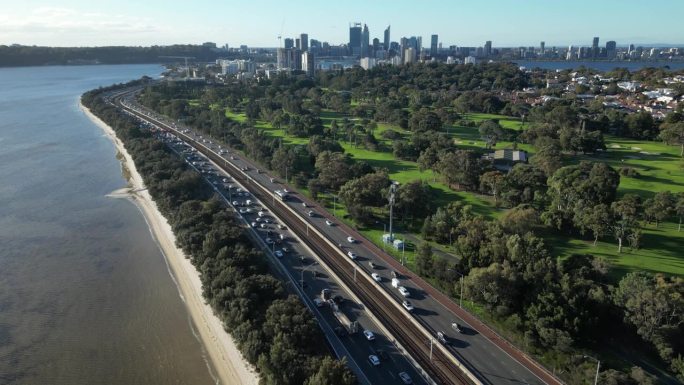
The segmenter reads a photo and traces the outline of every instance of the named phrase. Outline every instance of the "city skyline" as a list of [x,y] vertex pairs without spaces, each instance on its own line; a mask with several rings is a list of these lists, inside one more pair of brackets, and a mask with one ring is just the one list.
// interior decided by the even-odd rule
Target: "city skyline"
[[[574,45],[590,46],[594,36],[600,36],[602,41],[615,40],[620,47],[630,44],[649,44],[684,45],[684,32],[675,28],[679,16],[684,10],[684,3],[672,0],[661,0],[648,3],[610,0],[598,2],[579,0],[570,5],[549,5],[539,0],[521,3],[510,0],[493,0],[484,4],[455,4],[449,1],[437,0],[420,3],[379,1],[371,4],[354,0],[322,6],[310,0],[299,2],[296,7],[270,0],[257,3],[217,4],[202,0],[193,3],[192,7],[154,0],[143,4],[106,0],[95,4],[81,0],[63,0],[58,8],[43,0],[30,0],[5,6],[0,17],[0,44],[48,45],[55,46],[155,45],[215,42],[219,45],[263,47],[281,46],[278,36],[295,38],[304,32],[310,38],[336,45],[348,43],[348,23],[359,22],[368,26],[370,38],[384,39],[383,32],[387,26],[392,25],[392,42],[404,36],[421,36],[428,42],[435,33],[443,45],[482,46],[489,40],[494,47],[536,46],[544,40],[547,47]],[[654,17],[642,18],[658,9],[668,9]]]

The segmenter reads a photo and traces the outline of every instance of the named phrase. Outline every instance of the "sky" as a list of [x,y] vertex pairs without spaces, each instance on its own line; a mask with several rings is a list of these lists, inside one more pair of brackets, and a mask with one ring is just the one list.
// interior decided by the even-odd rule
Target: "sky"
[[309,37],[335,45],[349,42],[349,22],[362,22],[369,26],[371,40],[377,36],[382,42],[383,30],[391,24],[391,41],[397,41],[404,36],[422,36],[424,45],[429,44],[431,34],[437,34],[443,46],[482,46],[486,40],[491,40],[494,47],[537,46],[544,40],[547,47],[574,45],[591,45],[592,37],[599,36],[602,47],[607,40],[615,40],[619,45],[636,44],[659,44],[684,45],[684,30],[681,26],[684,9],[684,0],[390,0],[339,0],[335,1],[293,0],[187,0],[183,1],[165,0],[64,0],[56,1],[34,0],[0,0],[0,44],[76,46],[196,44],[209,41],[233,47],[243,44],[253,47],[276,47],[279,43],[277,36],[294,37],[307,32]]

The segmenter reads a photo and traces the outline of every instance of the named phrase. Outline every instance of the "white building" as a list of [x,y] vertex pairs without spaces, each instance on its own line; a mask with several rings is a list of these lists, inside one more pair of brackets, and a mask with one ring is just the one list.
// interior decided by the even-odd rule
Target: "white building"
[[476,64],[477,62],[477,61],[476,57],[472,56],[466,56],[464,60],[464,64]]
[[376,59],[374,58],[365,57],[360,59],[360,65],[363,69],[368,70],[374,68],[376,65]]

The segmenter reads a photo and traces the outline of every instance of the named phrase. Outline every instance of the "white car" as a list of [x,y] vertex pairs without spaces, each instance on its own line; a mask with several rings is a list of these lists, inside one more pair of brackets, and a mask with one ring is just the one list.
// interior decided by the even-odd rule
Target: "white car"
[[239,202],[238,201],[234,201],[232,202],[233,206],[239,206]]
[[258,225],[257,224],[256,222],[251,222],[251,227],[254,228]]
[[284,254],[283,253],[281,250],[276,250],[274,253],[277,258],[282,258]]
[[412,384],[412,380],[408,373],[404,372],[400,372],[398,375],[403,383],[404,384],[408,385]]
[[307,212],[309,213],[307,213],[309,217],[313,217],[315,216],[315,212],[311,210],[309,211]]
[[356,241],[353,237],[349,236],[348,235],[347,240],[350,243],[355,243]]
[[243,214],[247,213],[247,209],[242,208],[238,210],[240,211],[239,212],[242,214]]
[[280,224],[277,225],[278,229],[283,230],[287,228],[283,225],[281,224]]
[[262,218],[258,217],[256,217],[255,220],[257,222],[262,222],[263,220]]
[[398,289],[399,292],[405,297],[409,297],[410,295],[410,293],[407,288],[403,286],[399,286]]
[[402,305],[406,310],[410,312],[414,310],[414,308],[412,304],[408,301],[404,301],[403,300]]
[[358,257],[357,256],[354,252],[350,251],[346,254],[353,260],[354,260]]
[[371,275],[373,279],[377,282],[381,282],[382,280],[382,279],[378,273],[372,273]]
[[325,221],[326,225],[331,226],[333,225],[333,222],[329,220],[327,220]]
[[261,223],[260,226],[260,228],[264,229],[268,227],[267,226],[265,223]]
[[364,330],[363,333],[365,337],[368,341],[373,341],[375,338],[374,334],[372,331],[368,330]]
[[375,355],[370,355],[368,358],[370,362],[373,366],[379,366],[380,364],[380,359]]
[[263,211],[259,211],[258,214],[259,217],[263,217],[265,214],[265,212]]

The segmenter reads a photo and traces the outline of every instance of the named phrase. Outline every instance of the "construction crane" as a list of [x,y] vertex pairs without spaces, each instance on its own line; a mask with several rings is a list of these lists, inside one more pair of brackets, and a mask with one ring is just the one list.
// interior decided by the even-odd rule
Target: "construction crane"
[[277,37],[279,41],[278,49],[282,47],[282,35],[284,27],[285,19],[283,18],[281,25],[280,33],[279,33]]
[[186,78],[190,78],[190,73],[188,63],[188,59],[195,59],[195,57],[181,56],[158,56],[161,58],[167,58],[180,59],[184,59],[185,61],[186,74]]

